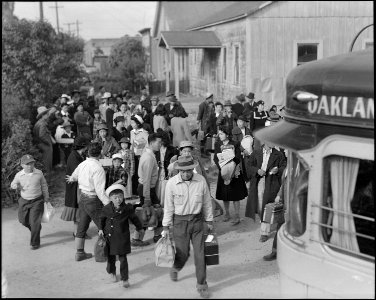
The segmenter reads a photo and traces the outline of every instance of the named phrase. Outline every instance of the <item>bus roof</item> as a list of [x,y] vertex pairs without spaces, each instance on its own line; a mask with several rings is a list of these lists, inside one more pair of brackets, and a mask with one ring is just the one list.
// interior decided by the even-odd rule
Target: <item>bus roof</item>
[[[307,63],[297,67],[289,73],[286,83],[286,105],[285,120],[255,133],[256,137],[262,140],[268,140],[280,146],[299,150],[313,147],[328,135],[339,134],[367,137],[373,137],[374,127],[374,72],[373,49],[343,54]],[[307,98],[298,95],[308,95],[312,96]]]

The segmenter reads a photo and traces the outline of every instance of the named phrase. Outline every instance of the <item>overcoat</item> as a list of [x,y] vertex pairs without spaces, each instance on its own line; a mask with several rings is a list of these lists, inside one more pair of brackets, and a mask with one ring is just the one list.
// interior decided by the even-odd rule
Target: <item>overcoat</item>
[[[223,145],[223,141],[217,141],[215,145],[215,150],[214,161],[217,166],[219,170],[217,184],[216,199],[226,201],[236,201],[243,200],[248,195],[247,190],[243,176],[241,171],[237,179],[235,176],[231,181],[229,185],[225,185],[220,171],[221,169],[219,165],[219,160],[216,154],[221,152],[221,146]],[[237,142],[230,140],[228,145],[232,144],[235,148],[235,157],[233,160],[237,166],[241,161],[241,154],[239,146]]]
[[[266,204],[273,202],[279,191],[282,181],[282,175],[284,170],[286,166],[286,160],[283,154],[279,151],[273,148],[269,158],[266,170],[265,181],[265,188],[263,196],[260,219],[262,219],[263,211]],[[261,177],[257,172],[261,167],[263,160],[263,152],[262,148],[261,150],[254,150],[250,156],[249,164],[250,164],[249,168],[246,170],[250,172],[247,175],[250,180],[250,184],[245,213],[245,216],[250,218],[255,219],[255,214],[259,211],[258,202],[258,184]],[[269,174],[270,170],[275,167],[279,168],[278,169],[278,173],[271,175]]]
[[[242,132],[240,128],[237,126],[233,128],[232,133],[232,140],[239,143],[239,147],[241,152],[245,151],[244,150],[240,143],[244,137]],[[247,175],[249,173],[249,169],[247,172],[247,168],[249,168],[249,163],[250,155],[244,155],[242,158],[242,166],[241,164],[243,176],[245,180],[246,181],[250,180],[249,179]],[[249,135],[253,136],[249,128],[247,127],[245,127],[245,135]]]
[[99,230],[103,230],[107,242],[108,248],[108,254],[113,255],[122,255],[126,254],[131,253],[130,235],[129,226],[129,219],[135,226],[137,231],[143,229],[142,225],[139,219],[136,215],[133,206],[130,204],[126,204],[123,202],[120,206],[118,210],[116,210],[114,204],[111,202],[103,207],[100,215]]
[[[78,199],[77,194],[78,182],[76,181],[77,182],[67,183],[65,184],[66,188],[65,197],[65,206],[67,207],[78,208]],[[76,150],[72,150],[67,160],[66,175],[71,175],[79,164],[83,161],[84,161],[84,159]]]

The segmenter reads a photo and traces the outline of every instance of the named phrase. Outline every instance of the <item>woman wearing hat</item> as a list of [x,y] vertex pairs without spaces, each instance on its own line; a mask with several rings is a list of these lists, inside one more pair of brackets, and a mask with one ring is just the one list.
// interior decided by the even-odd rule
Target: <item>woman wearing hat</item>
[[120,146],[119,145],[114,138],[114,137],[108,135],[108,129],[106,125],[107,124],[100,124],[98,127],[98,138],[93,142],[98,142],[102,145],[102,149],[101,153],[102,157],[106,157],[109,158],[120,150]]
[[[217,183],[216,199],[223,200],[225,209],[225,216],[223,220],[225,222],[230,221],[230,213],[229,211],[230,201],[234,202],[235,217],[232,223],[234,225],[240,224],[240,203],[239,201],[244,199],[248,194],[244,179],[241,170],[240,173],[235,172],[235,174],[228,185],[225,185],[224,180],[220,172],[219,171]],[[241,154],[238,143],[231,140],[230,137],[230,133],[227,127],[220,127],[218,131],[219,140],[215,146],[215,152],[214,161],[220,171],[221,171],[221,167],[219,163],[219,159],[217,154],[222,152],[222,148],[225,146],[232,145],[235,150],[235,156],[233,159],[237,168],[241,161]]]
[[127,128],[130,126],[131,117],[131,113],[128,105],[127,102],[121,102],[119,107],[120,111],[114,113],[113,118],[113,124],[115,128],[116,126],[115,119],[120,116],[124,117],[124,127]]
[[216,122],[217,126],[222,126],[226,127],[231,137],[232,132],[232,130],[236,125],[237,115],[233,112],[232,111],[232,104],[230,100],[226,100],[224,104],[224,113],[223,111],[221,115],[219,115]]
[[134,153],[135,157],[135,173],[132,178],[132,190],[137,196],[138,178],[138,173],[137,173],[140,157],[142,153],[144,148],[148,145],[148,138],[149,134],[144,128],[143,130],[143,125],[144,121],[143,121],[142,117],[136,114],[131,117],[131,123],[132,129],[130,133],[131,148]]
[[[61,215],[61,219],[65,221],[74,221],[74,229],[73,236],[76,235],[79,218],[78,200],[79,196],[78,182],[67,183],[66,181],[65,188],[65,206],[63,211]],[[75,139],[73,145],[73,149],[67,159],[66,175],[71,175],[79,164],[85,159],[85,153],[90,142],[91,141],[81,136]],[[84,237],[88,239],[88,236]]]
[[87,138],[92,139],[91,128],[91,124],[93,123],[93,119],[88,112],[84,110],[83,102],[78,102],[77,105],[77,111],[74,115],[74,119],[77,125],[77,135],[80,136],[84,136]]

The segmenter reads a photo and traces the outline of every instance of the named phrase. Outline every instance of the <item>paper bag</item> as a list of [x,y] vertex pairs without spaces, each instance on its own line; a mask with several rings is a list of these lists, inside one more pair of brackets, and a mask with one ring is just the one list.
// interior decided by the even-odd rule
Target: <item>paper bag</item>
[[44,202],[44,210],[41,221],[43,223],[47,223],[52,220],[53,217],[55,213],[56,212],[54,207],[52,206],[50,202]]
[[175,257],[175,248],[172,241],[169,237],[163,237],[158,240],[158,241],[155,247],[155,260],[156,266],[161,267],[166,267],[171,268],[173,265]]

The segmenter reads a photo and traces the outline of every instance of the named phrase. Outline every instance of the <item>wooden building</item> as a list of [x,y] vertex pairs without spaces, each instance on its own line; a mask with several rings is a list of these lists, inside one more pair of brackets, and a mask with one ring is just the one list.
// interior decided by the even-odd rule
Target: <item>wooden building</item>
[[[156,72],[163,69],[187,74],[186,79],[189,83],[189,90],[183,90],[194,95],[202,95],[209,91],[213,92],[216,99],[221,100],[234,99],[235,95],[242,93],[254,92],[257,99],[263,99],[269,107],[273,104],[280,105],[284,104],[285,88],[285,80],[288,74],[294,67],[309,61],[348,52],[351,42],[360,30],[366,26],[373,23],[373,2],[369,1],[245,1],[232,3],[208,16],[179,31],[199,32],[210,31],[220,42],[220,47],[196,47],[197,38],[192,37],[190,41],[186,41],[185,50],[176,46],[167,51],[174,50],[174,56],[168,54],[160,67],[158,65]],[[373,25],[362,32],[355,44],[353,50],[363,49],[367,47],[373,47]],[[158,46],[163,50],[167,49],[166,45],[165,32],[171,29],[158,30],[159,34]],[[178,62],[177,68],[171,66],[172,62]],[[184,57],[184,64],[179,63]],[[175,36],[179,36],[179,32],[175,32]]]

